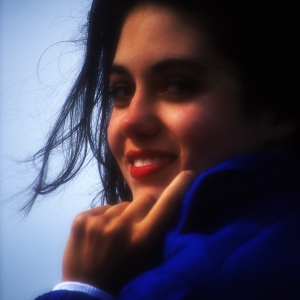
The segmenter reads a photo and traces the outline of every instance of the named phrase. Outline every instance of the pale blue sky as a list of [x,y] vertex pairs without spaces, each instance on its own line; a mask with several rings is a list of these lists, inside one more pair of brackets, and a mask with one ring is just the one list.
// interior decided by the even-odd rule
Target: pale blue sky
[[24,196],[12,196],[26,186],[33,178],[33,170],[17,162],[37,150],[42,143],[47,130],[54,119],[53,116],[64,99],[80,63],[80,48],[68,43],[54,44],[61,41],[70,39],[84,20],[91,0],[49,0],[45,1],[35,0],[1,0],[0,65],[0,72],[1,145],[1,168],[0,211],[1,215],[0,300],[31,300],[42,292],[46,292],[59,282],[61,274],[61,260],[65,243],[70,229],[71,221],[78,212],[87,208],[96,191],[97,174],[94,169],[88,170],[78,180],[63,191],[40,201],[26,219],[17,211]]

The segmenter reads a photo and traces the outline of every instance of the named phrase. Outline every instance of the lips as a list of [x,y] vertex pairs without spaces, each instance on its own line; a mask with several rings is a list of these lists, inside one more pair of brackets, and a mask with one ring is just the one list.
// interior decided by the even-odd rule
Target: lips
[[130,164],[130,173],[133,178],[141,178],[146,177],[152,175],[168,166],[170,164],[176,159],[175,155],[164,151],[149,149],[142,149],[138,150],[131,150],[127,152],[126,157]]

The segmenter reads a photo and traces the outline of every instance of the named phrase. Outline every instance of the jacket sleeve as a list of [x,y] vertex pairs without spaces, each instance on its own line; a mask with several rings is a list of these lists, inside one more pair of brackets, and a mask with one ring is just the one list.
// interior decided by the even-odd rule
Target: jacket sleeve
[[42,295],[36,298],[35,300],[99,300],[99,299],[82,292],[73,291],[63,290],[59,290],[57,291],[52,291],[48,293]]
[[115,300],[117,299],[113,296],[100,289],[95,287],[88,284],[77,282],[62,282],[56,285],[52,291],[43,295],[39,296],[36,300]]

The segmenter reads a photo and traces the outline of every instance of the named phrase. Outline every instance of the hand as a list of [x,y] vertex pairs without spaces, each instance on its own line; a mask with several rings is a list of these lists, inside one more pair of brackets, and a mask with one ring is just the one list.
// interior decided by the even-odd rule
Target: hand
[[153,264],[153,257],[155,257],[155,247],[161,240],[165,233],[172,218],[185,194],[194,180],[195,176],[192,171],[182,171],[171,183],[157,200],[147,194],[136,198],[131,202],[123,202],[114,206],[102,206],[79,214],[74,220],[68,242],[65,250],[63,262],[63,281],[76,281],[89,284],[102,289],[112,294],[117,294],[123,285],[134,277],[146,270],[149,264]]

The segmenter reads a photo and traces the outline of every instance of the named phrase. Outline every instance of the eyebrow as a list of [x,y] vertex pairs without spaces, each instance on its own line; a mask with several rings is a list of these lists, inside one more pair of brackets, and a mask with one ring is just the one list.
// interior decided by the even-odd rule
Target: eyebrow
[[[199,62],[192,60],[184,58],[168,58],[154,64],[150,69],[150,73],[158,74],[163,72],[169,69],[179,67],[197,72],[202,74],[207,72],[208,68],[204,63]],[[130,73],[125,66],[117,64],[113,64],[110,69],[110,75],[116,74],[121,75],[127,75]]]
[[169,58],[171,59],[166,59],[153,65],[151,69],[152,72],[153,70],[153,73],[160,73],[168,69],[175,67],[180,67],[186,69],[187,69],[201,73],[203,73],[207,71],[207,67],[203,66],[205,65],[199,62],[183,58]]

